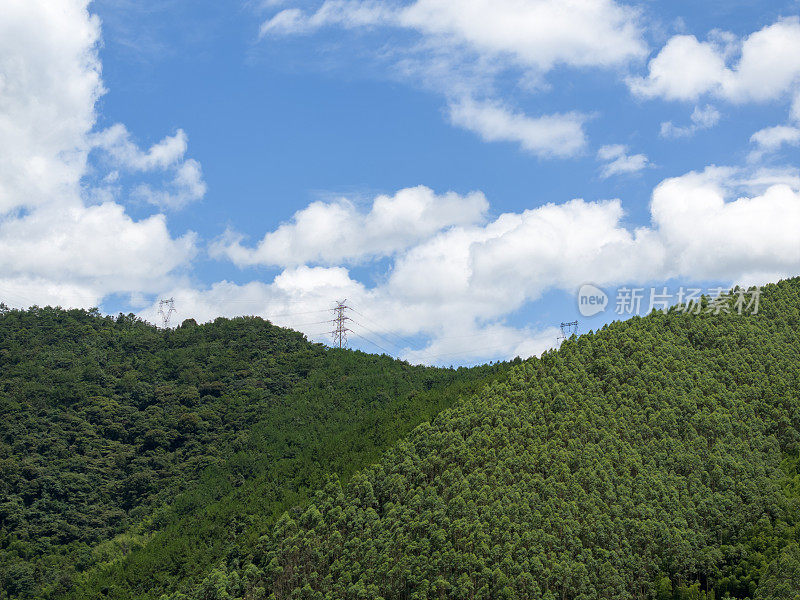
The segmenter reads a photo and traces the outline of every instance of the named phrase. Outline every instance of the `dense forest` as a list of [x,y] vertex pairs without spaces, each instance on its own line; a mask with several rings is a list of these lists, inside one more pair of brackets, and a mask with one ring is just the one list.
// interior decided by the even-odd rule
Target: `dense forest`
[[161,331],[133,317],[54,309],[4,310],[0,320],[0,472],[0,598],[151,598],[161,600],[339,600],[526,599],[799,600],[800,589],[800,277],[764,287],[758,315],[711,310],[655,312],[572,338],[540,358],[459,370],[417,367],[385,357],[309,344],[301,335],[251,317]]
[[113,318],[91,311],[38,308],[22,311],[0,307],[0,598],[158,598],[163,592],[195,588],[209,568],[226,559],[231,549],[252,546],[285,510],[301,503],[332,474],[345,481],[352,472],[377,460],[383,451],[419,424],[508,370],[506,364],[454,370],[412,366],[392,358],[310,344],[302,335],[256,318],[219,319],[203,326],[188,320],[175,330],[160,330],[128,314]]
[[189,597],[209,600],[230,598],[419,600],[439,598],[580,600],[607,599],[707,600],[727,597],[769,600],[800,599],[800,460],[800,278],[765,287],[759,314],[745,316],[719,309],[690,315],[678,308],[612,324],[564,343],[559,350],[516,366],[505,380],[495,382],[418,427],[377,461],[345,482],[332,475],[311,500],[282,514],[271,532],[214,567]]

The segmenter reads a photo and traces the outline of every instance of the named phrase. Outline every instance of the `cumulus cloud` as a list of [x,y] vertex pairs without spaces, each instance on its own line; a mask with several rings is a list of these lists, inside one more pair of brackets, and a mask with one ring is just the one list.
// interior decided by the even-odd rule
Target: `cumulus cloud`
[[716,125],[719,121],[721,116],[718,110],[709,104],[702,107],[696,106],[690,117],[691,124],[686,126],[677,126],[670,121],[662,122],[660,130],[661,137],[668,138],[681,138],[690,137],[700,130],[708,129]]
[[203,179],[200,163],[192,159],[186,159],[175,169],[173,177],[165,187],[155,188],[148,184],[141,184],[135,187],[132,193],[133,197],[162,208],[177,209],[200,199],[206,194],[207,187]]
[[143,183],[136,186],[133,191],[133,197],[162,208],[177,209],[202,198],[206,192],[206,186],[202,176],[202,169],[198,161],[184,158],[189,144],[186,133],[180,128],[175,135],[166,137],[146,150],[141,149],[132,139],[126,127],[121,124],[115,124],[109,128],[92,136],[92,147],[103,152],[112,167],[135,173],[140,172],[146,173],[159,172],[170,174],[171,178],[166,187],[156,187]]
[[[499,282],[502,264],[519,264],[518,276],[534,285],[528,291],[532,297],[550,284],[570,289],[582,280],[612,283],[628,279],[638,281],[681,277],[694,280],[718,279],[744,283],[761,278],[759,273],[795,274],[800,266],[800,249],[796,236],[800,222],[800,194],[785,184],[776,184],[751,197],[738,197],[738,190],[747,179],[735,169],[711,167],[706,170],[664,180],[654,190],[651,202],[651,226],[629,230],[622,225],[623,212],[619,202],[589,203],[579,201],[527,211],[515,219],[515,227],[503,232],[499,249],[477,263],[474,274],[485,273],[488,280]],[[499,244],[497,240],[470,248],[477,260],[483,250]]]
[[651,204],[651,215],[668,260],[664,263],[664,271],[669,274],[700,279],[717,279],[746,283],[764,283],[772,279],[794,275],[800,270],[800,248],[796,233],[800,227],[800,193],[786,184],[770,185],[762,193],[749,197],[743,196],[728,200],[737,190],[737,171],[725,168],[711,167],[703,171],[665,180],[654,191]]
[[602,146],[598,151],[597,158],[606,163],[601,170],[601,178],[607,178],[614,175],[637,172],[647,167],[650,163],[644,154],[627,155],[627,146],[616,144]]
[[[95,104],[103,92],[97,48],[100,32],[98,19],[88,13],[87,0],[66,0],[56,3],[43,0],[10,0],[4,3],[0,32],[0,182],[0,287],[11,302],[20,305],[36,303],[89,306],[98,304],[106,294],[156,292],[181,270],[195,253],[195,236],[190,233],[174,239],[162,214],[134,221],[108,194],[81,188],[81,179],[87,172],[87,156],[100,143],[118,164],[141,171],[175,167],[183,157],[187,144],[182,130],[143,152],[134,145],[123,126],[117,126],[99,136],[92,132],[96,121]],[[184,173],[182,182],[192,183],[191,173]]]
[[[706,41],[700,41],[693,35],[679,35],[672,37],[655,57],[650,61],[647,76],[632,78],[628,82],[633,93],[644,97],[659,97],[671,100],[695,100],[707,94],[735,103],[760,102],[782,98],[794,90],[800,76],[800,19],[792,17],[779,20],[739,41],[731,42],[731,36],[717,35]],[[736,61],[729,60],[732,47],[738,48]]]
[[628,81],[633,93],[646,97],[662,96],[668,99],[683,100],[692,100],[712,90],[726,70],[724,59],[712,44],[699,42],[693,35],[681,35],[671,38],[657,56],[650,61],[647,78],[636,78]]
[[410,250],[397,261],[387,285],[393,297],[445,305],[455,297],[472,307],[474,318],[496,319],[553,289],[572,291],[589,280],[602,285],[683,277],[687,280],[722,280],[745,283],[764,283],[764,277],[795,274],[800,267],[800,250],[796,233],[800,224],[800,193],[783,183],[775,184],[750,197],[737,196],[748,178],[734,169],[712,168],[664,180],[653,192],[651,207],[652,226],[630,229],[623,224],[624,211],[619,200],[588,202],[578,199],[562,204],[551,204],[518,213],[505,213],[487,225],[444,232]]
[[151,171],[157,169],[165,169],[175,164],[183,158],[188,146],[187,136],[181,128],[172,136],[168,136],[145,151],[132,141],[130,133],[123,124],[115,124],[107,129],[92,136],[93,146],[104,150],[116,165],[138,171]]
[[165,285],[167,276],[194,255],[194,237],[191,233],[174,240],[170,235],[163,215],[156,215],[136,222],[126,215],[123,207],[115,203],[106,203],[101,205],[85,206],[78,204],[53,210],[35,210],[24,216],[0,222],[0,269],[6,278],[25,277],[34,274],[50,281],[79,285],[103,295],[114,292],[154,291],[157,287]]
[[489,206],[482,193],[473,193],[463,196],[451,192],[439,196],[425,186],[402,189],[393,196],[381,195],[374,199],[369,211],[363,212],[352,202],[344,198],[331,202],[315,202],[295,214],[291,220],[266,235],[255,248],[244,247],[240,236],[230,233],[213,245],[211,251],[214,256],[226,256],[239,266],[260,264],[264,265],[287,266],[313,262],[329,264],[344,261],[391,255],[429,237],[442,229],[480,222]]
[[51,202],[53,198],[74,195],[77,182],[84,170],[86,158],[85,136],[95,123],[94,103],[104,91],[100,76],[100,64],[94,49],[99,38],[99,20],[87,14],[84,2],[53,3],[42,0],[10,0],[3,5],[3,17],[0,21],[0,140],[0,214],[21,207],[33,207]]
[[[554,331],[510,327],[505,321],[513,312],[553,290],[573,291],[588,280],[602,286],[680,278],[688,282],[714,280],[755,285],[799,272],[800,254],[796,231],[800,230],[800,181],[796,173],[711,167],[664,180],[654,189],[651,202],[651,226],[634,228],[625,225],[623,205],[619,199],[591,202],[579,199],[458,225],[432,232],[395,254],[387,279],[371,287],[364,286],[343,267],[288,266],[272,283],[254,288],[227,284],[224,288],[232,299],[247,293],[264,303],[260,314],[270,317],[270,310],[296,314],[306,309],[326,315],[333,297],[347,297],[369,320],[361,321],[356,313],[353,326],[364,338],[416,361],[448,363],[457,355],[476,359],[497,356],[511,357],[554,345]],[[323,332],[316,319],[307,325],[302,322],[306,315],[278,317],[310,334]],[[367,259],[376,254],[368,233],[355,240],[363,244],[360,257]],[[427,338],[425,345],[410,343],[409,335]],[[352,260],[358,260],[358,249],[348,251]],[[221,303],[215,287],[207,293]],[[393,317],[402,311],[403,319]],[[199,299],[207,292],[196,292]]]
[[401,11],[400,21],[403,26],[413,28],[427,35],[442,36],[470,46],[478,52],[512,56],[521,64],[545,71],[557,64],[580,66],[608,66],[623,63],[643,55],[646,50],[637,21],[638,13],[628,7],[609,0],[568,1],[540,0],[471,0],[457,4],[444,0],[418,0]]
[[450,105],[450,119],[453,124],[476,133],[483,139],[490,142],[503,141],[518,143],[522,149],[543,158],[558,157],[562,158],[574,156],[582,151],[586,145],[586,138],[583,127],[587,117],[579,113],[557,114],[531,117],[508,109],[499,104],[487,102],[481,103],[470,100],[462,100]]
[[[163,214],[133,220],[112,191],[80,189],[90,151],[102,152],[113,170],[167,176],[164,189],[145,182],[133,192],[159,205],[177,205],[202,196],[205,189],[199,164],[187,156],[187,136],[181,129],[149,147],[140,147],[122,125],[94,133],[96,100],[103,93],[97,49],[100,25],[87,11],[87,1],[8,0],[0,27],[0,204],[0,290],[17,303],[96,304],[110,293],[130,293],[141,303],[155,291],[176,296],[180,318],[210,319],[220,315],[257,314],[320,338],[329,328],[331,299],[344,298],[359,310],[352,329],[365,340],[423,362],[450,362],[455,357],[485,358],[538,352],[554,342],[554,329],[515,328],[507,323],[514,312],[552,290],[572,291],[586,281],[607,285],[674,278],[756,283],[799,272],[800,180],[796,172],[761,169],[753,172],[715,167],[664,180],[652,191],[650,225],[636,228],[626,225],[622,201],[576,199],[492,217],[483,194],[437,193],[422,186],[375,198],[368,207],[345,199],[312,203],[250,247],[233,232],[213,245],[212,252],[241,266],[268,265],[281,269],[271,281],[242,283],[222,281],[200,289],[181,276],[197,250],[194,234],[172,235]],[[268,27],[264,35],[334,24],[351,27],[390,25],[419,33],[429,43],[541,72],[559,64],[606,67],[638,57],[643,48],[633,12],[612,2],[474,1],[452,5],[439,0],[418,0],[410,5],[328,2],[316,13],[285,13],[283,25]],[[706,93],[737,102],[791,93],[793,61],[768,65],[759,81],[749,64],[768,45],[780,52],[791,46],[796,20],[783,20],[739,43],[720,34],[708,42],[683,40],[685,57],[701,56],[694,73],[676,83],[668,68],[672,48],[655,58],[639,93],[691,99]],[[571,156],[585,148],[584,117],[571,113],[530,117],[493,103],[453,99],[452,121],[488,139],[511,141],[539,156]],[[609,175],[646,165],[646,158],[618,145],[600,149]],[[766,149],[795,141],[790,130],[765,130],[754,135],[753,143]],[[378,283],[366,285],[351,267],[372,262],[387,270]],[[718,115],[705,107],[692,117],[693,127],[711,126]],[[762,86],[767,91],[749,92],[745,83]],[[155,320],[155,305],[141,313]]]

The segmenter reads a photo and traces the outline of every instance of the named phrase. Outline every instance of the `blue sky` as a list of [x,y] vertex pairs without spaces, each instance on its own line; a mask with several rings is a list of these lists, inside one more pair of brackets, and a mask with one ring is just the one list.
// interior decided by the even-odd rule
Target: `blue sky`
[[155,322],[158,298],[174,296],[179,319],[258,314],[322,340],[332,301],[346,296],[363,315],[351,345],[424,362],[464,364],[540,352],[553,344],[559,322],[581,317],[584,331],[616,317],[610,311],[588,319],[578,316],[575,292],[582,283],[593,282],[612,293],[619,285],[753,285],[800,273],[800,179],[797,168],[800,125],[800,9],[797,2],[620,3],[607,0],[556,2],[545,0],[371,2],[367,0],[213,2],[105,0],[13,1],[1,50],[0,131],[9,142],[0,159],[0,299],[11,305],[100,306],[105,312],[134,311]]

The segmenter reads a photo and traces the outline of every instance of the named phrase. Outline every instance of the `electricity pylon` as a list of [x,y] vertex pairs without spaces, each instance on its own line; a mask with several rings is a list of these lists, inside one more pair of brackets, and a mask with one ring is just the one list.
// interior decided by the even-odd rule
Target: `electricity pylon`
[[347,344],[347,332],[351,330],[346,327],[346,322],[351,319],[345,315],[345,312],[349,307],[345,305],[346,299],[338,302],[334,310],[336,314],[334,321],[336,326],[332,333],[333,337],[333,345],[343,349]]
[[174,306],[174,298],[167,299],[161,299],[159,302],[159,309],[158,313],[162,316],[162,327],[165,329],[169,328],[170,321],[172,314],[177,312]]
[[562,322],[560,325],[561,332],[561,336],[556,338],[557,345],[560,345],[565,340],[574,335],[578,335],[578,320],[570,322]]

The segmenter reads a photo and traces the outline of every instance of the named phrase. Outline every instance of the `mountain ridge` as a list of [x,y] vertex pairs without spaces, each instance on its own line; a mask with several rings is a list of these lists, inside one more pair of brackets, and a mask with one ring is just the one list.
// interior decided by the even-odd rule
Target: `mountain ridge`
[[765,287],[759,315],[659,313],[614,323],[564,343],[560,349],[514,367],[505,381],[493,383],[422,425],[386,453],[382,461],[361,471],[346,486],[331,480],[313,503],[282,515],[273,532],[238,560],[247,566],[221,565],[192,597],[283,598],[412,599],[435,598],[612,598],[705,599],[724,597],[768,599],[794,598],[800,583],[800,553],[798,549],[800,418],[800,278]]
[[306,341],[302,334],[275,326],[258,318],[219,319],[200,326],[189,320],[175,330],[160,330],[130,315],[102,316],[99,312],[35,307],[27,312],[4,309],[0,315],[0,448],[0,597],[62,597],[66,596],[155,597],[225,556],[231,523],[237,535],[254,536],[274,512],[279,513],[304,498],[327,471],[343,476],[363,465],[420,421],[428,418],[484,378],[500,375],[504,365],[456,370],[413,366],[389,357],[323,347]]

